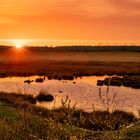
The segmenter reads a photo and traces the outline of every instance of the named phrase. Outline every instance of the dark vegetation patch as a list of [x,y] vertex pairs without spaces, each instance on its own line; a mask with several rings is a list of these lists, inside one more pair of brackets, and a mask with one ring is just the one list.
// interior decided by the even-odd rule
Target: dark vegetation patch
[[42,78],[38,78],[34,81],[41,83],[45,80]]
[[64,123],[64,124],[67,123],[71,125],[75,125],[82,128],[90,130],[99,131],[112,131],[119,130],[123,127],[128,125],[133,122],[137,121],[133,114],[124,112],[122,111],[116,111],[112,113],[110,113],[106,111],[100,111],[90,112],[92,113],[85,112],[81,110],[77,110],[65,109],[61,108],[52,111],[53,115],[53,120],[56,120],[57,122]]
[[103,86],[104,84],[104,80],[97,80],[97,86]]
[[40,93],[36,98],[39,102],[46,101],[46,102],[50,102],[54,100],[54,97],[50,94]]
[[136,88],[140,88],[140,76],[123,76],[122,78],[118,77],[113,77],[109,78],[111,77],[106,78],[103,80],[98,80],[97,83],[98,86],[108,85],[108,84],[112,86],[122,86],[122,85],[126,87]]
[[116,111],[112,113],[108,113],[107,111],[95,111],[97,112],[92,112],[89,117],[89,118],[86,119],[86,124],[85,122],[86,126],[84,126],[88,129],[98,130],[102,131],[109,130],[111,131],[118,130],[124,127],[125,126],[126,126],[133,122],[137,121],[137,119],[132,115],[134,114],[123,112],[125,111]]
[[[140,63],[138,63],[132,62],[134,63],[128,62],[69,62],[57,62],[53,61],[45,62],[41,62],[37,61],[39,62],[27,62],[11,63],[1,62],[0,65],[0,77],[7,77],[18,76],[22,76],[26,77],[36,75],[44,75],[50,79],[56,79],[63,80],[61,79],[68,80],[72,80],[77,77],[86,76],[91,76],[96,75],[94,76],[113,75],[117,75],[122,76],[126,75],[133,76],[140,76]],[[12,67],[12,69],[9,69],[9,67]],[[27,66],[28,64],[28,68]],[[116,68],[117,66],[117,70]]]
[[127,87],[138,88],[140,88],[140,76],[124,76],[123,79],[123,85]]
[[29,84],[35,81],[33,80],[25,80],[24,83],[28,83]]
[[19,105],[24,104],[36,104],[36,99],[31,95],[25,95],[13,93],[6,93],[0,92],[0,101],[6,101],[8,103],[13,104],[17,105],[15,104],[21,104]]

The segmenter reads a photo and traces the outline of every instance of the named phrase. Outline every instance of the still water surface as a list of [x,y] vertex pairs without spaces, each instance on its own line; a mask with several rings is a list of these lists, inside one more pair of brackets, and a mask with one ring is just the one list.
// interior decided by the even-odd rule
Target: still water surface
[[[38,102],[37,105],[39,106],[46,107],[50,109],[52,108],[61,106],[61,100],[66,98],[67,95],[70,100],[71,100],[71,105],[75,104],[76,102],[76,107],[79,108],[83,109],[87,111],[91,111],[92,109],[92,104],[94,104],[95,108],[98,109],[103,109],[103,107],[100,101],[98,93],[99,93],[99,86],[96,86],[97,82],[97,80],[102,80],[106,78],[108,76],[91,76],[78,78],[73,80],[74,81],[66,80],[49,80],[46,78],[43,83],[39,83],[33,82],[30,84],[24,83],[25,80],[34,80],[34,82],[36,78],[39,78],[39,76],[32,76],[30,77],[12,77],[0,78],[0,92],[4,92],[13,93],[11,92],[22,94],[31,94],[36,97],[39,93],[41,91],[52,94],[55,98],[56,99],[52,102]],[[117,108],[120,109],[133,112],[137,115],[137,111],[140,110],[140,89],[134,89],[126,87],[120,86],[122,87],[110,87],[109,94],[112,95],[117,92],[116,100],[118,100],[118,103]],[[103,94],[106,93],[106,86],[102,86],[101,89]]]

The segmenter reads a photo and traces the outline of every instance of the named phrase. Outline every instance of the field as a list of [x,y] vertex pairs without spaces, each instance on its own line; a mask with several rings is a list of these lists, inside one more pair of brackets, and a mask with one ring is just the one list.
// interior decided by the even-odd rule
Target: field
[[[122,111],[116,110],[113,112],[108,111],[111,106],[107,101],[107,110],[104,111],[94,110],[95,108],[90,112],[80,109],[76,109],[74,105],[71,109],[69,104],[72,103],[67,97],[61,100],[62,105],[58,108],[54,108],[51,110],[37,106],[36,105],[37,101],[37,97],[31,95],[25,95],[21,92],[20,94],[12,93],[11,94],[7,93],[0,92],[0,139],[22,139],[45,139],[52,140],[56,139],[65,140],[82,140],[89,139],[93,140],[100,139],[98,140],[107,139],[115,140],[120,139],[136,139],[140,137],[140,119],[133,115],[133,114]],[[75,77],[95,75],[97,76],[102,75],[126,75],[130,76],[136,82],[136,78],[140,77],[140,55],[139,51],[125,51],[121,52],[117,50],[118,51],[94,51],[84,50],[80,51],[70,50],[65,50],[65,47],[62,49],[59,48],[55,50],[47,48],[25,48],[17,49],[13,47],[9,47],[3,48],[0,47],[0,77],[23,76],[39,75],[46,76],[50,79],[52,78],[61,80],[62,79],[69,79],[71,80]],[[97,95],[101,101],[103,96],[97,90]],[[106,106],[106,102],[101,102],[102,104]],[[71,84],[77,86],[76,82]],[[51,92],[51,96],[53,95]],[[138,114],[139,116],[139,109]]]
[[11,49],[7,49],[0,52],[0,74],[2,77],[5,76],[19,76],[38,75],[43,75],[56,77],[60,76],[76,76],[97,75],[115,75],[113,74],[120,75],[139,75],[140,73],[140,53],[138,52],[84,52],[78,51],[74,52],[68,51],[41,51],[31,50],[27,48],[24,48],[20,50],[16,50],[15,48],[9,48]]

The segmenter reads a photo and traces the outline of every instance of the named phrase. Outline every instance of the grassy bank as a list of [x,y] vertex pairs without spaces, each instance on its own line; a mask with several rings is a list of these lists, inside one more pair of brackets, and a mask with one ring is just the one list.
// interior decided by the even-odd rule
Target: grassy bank
[[95,75],[140,75],[140,53],[138,52],[104,52],[80,51],[64,51],[65,49],[63,51],[59,48],[54,48],[59,50],[61,51],[50,51],[46,48],[41,48],[37,47],[33,48],[23,48],[18,50],[12,47],[11,48],[3,49],[0,48],[0,77],[11,76],[22,76],[41,75],[45,75],[51,77],[49,78],[61,79],[62,77],[66,79],[72,79],[72,77],[82,76]]
[[[29,61],[31,62],[1,62],[0,65],[0,77],[13,76],[22,76],[41,75],[45,75],[51,78],[59,79],[63,78],[65,79],[69,79],[73,77],[83,76],[98,75],[96,76],[103,75],[140,75],[140,63],[130,62],[74,62],[66,61],[62,62],[52,61],[39,61],[35,62]],[[12,67],[12,69],[9,69],[9,67]]]
[[[13,93],[13,94],[0,93],[0,138],[3,139],[42,139],[51,140],[58,139],[63,140],[92,139],[90,140],[99,139],[112,139],[110,140],[117,139],[121,139],[130,138],[134,139],[140,137],[139,133],[140,131],[140,124],[138,120],[132,114],[120,111],[116,111],[112,113],[108,113],[107,111],[101,111],[85,112],[82,110],[78,110],[74,108],[69,108],[68,102],[63,101],[61,108],[50,110],[43,108],[38,107],[34,105],[34,97],[28,96],[18,95]],[[132,127],[127,128],[131,123]]]

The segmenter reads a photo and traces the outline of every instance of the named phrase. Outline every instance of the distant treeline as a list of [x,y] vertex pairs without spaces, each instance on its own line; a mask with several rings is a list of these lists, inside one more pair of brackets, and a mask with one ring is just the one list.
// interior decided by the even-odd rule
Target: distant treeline
[[[61,51],[68,52],[140,52],[140,46],[58,46],[54,47],[42,46],[26,46],[27,49],[31,51],[43,52],[47,51],[52,52],[63,52]],[[11,46],[0,46],[0,51],[4,51],[3,50],[11,48]]]

